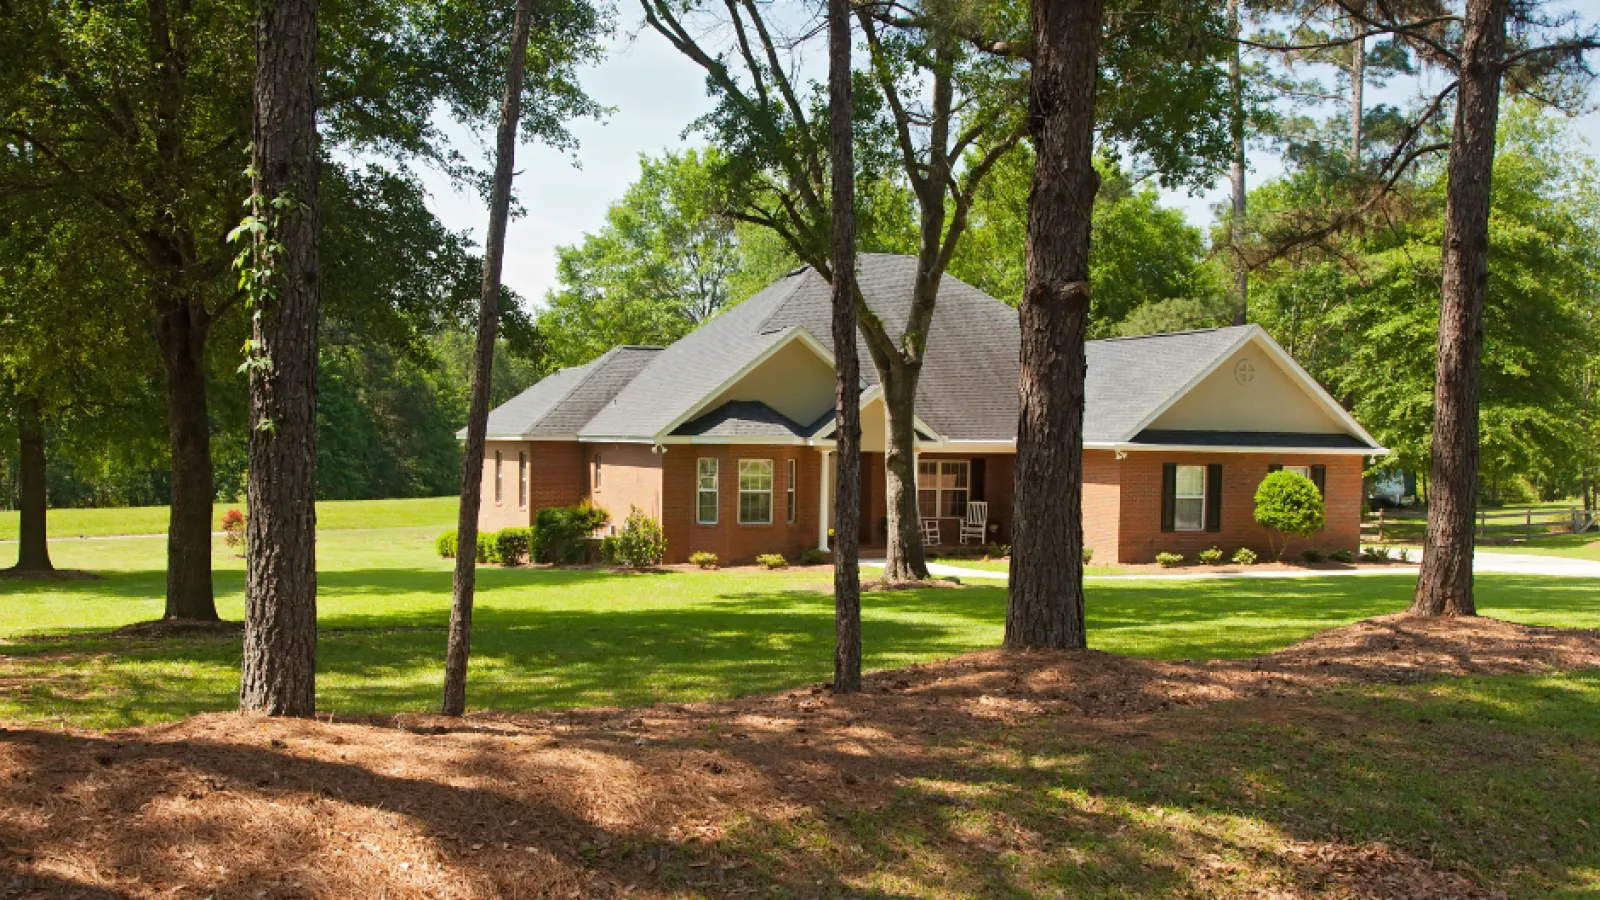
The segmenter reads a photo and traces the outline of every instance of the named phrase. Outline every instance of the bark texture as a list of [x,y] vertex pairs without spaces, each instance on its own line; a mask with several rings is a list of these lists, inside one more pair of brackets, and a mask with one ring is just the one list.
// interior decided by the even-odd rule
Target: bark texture
[[470,398],[458,520],[458,545],[453,578],[453,599],[448,640],[445,679],[441,710],[444,715],[462,715],[466,707],[466,685],[475,584],[478,523],[481,500],[481,484],[494,352],[499,314],[498,307],[506,231],[509,212],[526,51],[533,8],[532,0],[517,0],[497,140],[492,197],[471,378]]
[[20,480],[19,489],[19,554],[14,570],[20,572],[51,571],[53,567],[48,553],[46,455],[41,405],[35,397],[19,397],[17,407],[20,444],[19,471]]
[[[1351,46],[1352,57],[1350,74],[1351,80],[1351,91],[1349,117],[1351,134],[1350,155],[1351,160],[1358,168],[1362,162],[1362,147],[1364,136],[1364,91],[1365,69],[1365,39],[1357,36]],[[1358,21],[1352,20],[1351,27],[1354,32],[1359,35],[1365,26]]]
[[1230,106],[1229,110],[1231,211],[1226,227],[1226,235],[1238,304],[1235,309],[1233,325],[1248,324],[1248,269],[1238,244],[1246,213],[1246,175],[1245,120],[1243,99],[1242,46],[1238,41],[1241,36],[1241,23],[1238,0],[1228,0],[1227,13],[1230,30],[1235,39],[1229,59]]
[[162,354],[167,421],[171,460],[171,499],[169,514],[165,618],[212,621],[218,620],[214,599],[211,561],[214,496],[215,492],[204,359],[210,321],[201,310],[197,310],[179,294],[163,291],[166,298],[158,304],[157,339]]
[[1090,302],[1089,273],[1090,226],[1099,177],[1093,167],[1095,93],[1103,0],[1061,0],[1033,4],[1032,21],[1035,48],[1029,114],[1037,160],[1029,206],[1025,291],[1020,310],[1020,407],[1015,478],[1012,557],[1005,637],[1006,648],[1081,648],[1085,646],[1082,557],[1082,445],[1086,368],[1085,346]]
[[928,573],[921,539],[916,487],[915,430],[915,396],[921,369],[920,357],[914,362],[895,354],[874,359],[882,386],[886,412],[886,503],[888,531],[884,577],[888,581],[926,580]]
[[833,686],[837,694],[860,691],[862,655],[859,562],[860,477],[860,367],[856,344],[857,323],[855,273],[854,163],[852,137],[851,59],[851,13],[849,0],[828,0],[831,188],[832,221],[831,258],[832,331],[836,365],[836,446],[838,459],[835,500],[834,583],[836,611],[836,645]]
[[1504,57],[1509,0],[1469,0],[1465,14],[1458,95],[1450,153],[1443,247],[1443,277],[1437,353],[1432,469],[1423,556],[1411,613],[1430,616],[1476,615],[1473,591],[1474,519],[1478,482],[1479,442],[1478,419],[1483,332],[1483,315],[1488,273],[1488,228],[1502,61]]
[[272,0],[261,6],[257,22],[253,136],[253,185],[257,214],[273,217],[267,233],[257,237],[258,250],[275,241],[280,244],[273,278],[276,294],[259,302],[253,332],[257,365],[251,366],[248,495],[246,611],[241,678],[241,709],[274,715],[307,716],[314,714],[316,647],[316,432],[319,283],[317,231],[318,146],[315,87],[318,47],[317,0]]

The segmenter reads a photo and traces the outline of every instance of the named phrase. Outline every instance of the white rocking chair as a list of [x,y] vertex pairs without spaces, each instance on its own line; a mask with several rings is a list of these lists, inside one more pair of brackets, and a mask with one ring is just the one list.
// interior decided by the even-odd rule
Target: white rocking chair
[[960,543],[965,544],[969,543],[969,538],[980,544],[985,543],[987,539],[987,501],[972,501],[967,504],[965,517],[962,522],[960,530]]
[[942,542],[939,520],[935,518],[921,518],[921,530],[922,542],[924,546],[939,546]]

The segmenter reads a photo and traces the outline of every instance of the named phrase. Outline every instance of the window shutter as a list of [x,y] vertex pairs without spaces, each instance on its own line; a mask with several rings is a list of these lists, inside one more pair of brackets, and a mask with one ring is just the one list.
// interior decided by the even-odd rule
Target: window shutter
[[1219,464],[1211,464],[1207,466],[1205,528],[1206,532],[1220,532],[1222,528],[1222,498],[1223,478],[1222,474],[1223,466]]
[[1283,466],[1280,464],[1269,464],[1269,474],[1277,472],[1282,470]]
[[970,472],[969,499],[976,501],[986,501],[986,460],[982,458],[976,458],[970,461]]
[[1164,463],[1162,470],[1161,532],[1175,532],[1176,463]]
[[1326,490],[1325,486],[1326,474],[1326,467],[1323,465],[1315,465],[1311,467],[1311,479],[1322,496],[1326,501]]

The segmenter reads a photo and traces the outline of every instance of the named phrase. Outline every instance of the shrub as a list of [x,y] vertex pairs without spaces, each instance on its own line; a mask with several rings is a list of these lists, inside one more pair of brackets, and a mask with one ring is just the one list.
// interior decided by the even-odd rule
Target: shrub
[[1199,563],[1210,566],[1220,565],[1223,558],[1223,551],[1217,547],[1213,547],[1198,552],[1196,558]]
[[599,540],[597,547],[597,555],[600,562],[606,564],[614,564],[618,561],[616,555],[618,537],[609,535]]
[[1313,482],[1304,476],[1284,469],[1271,473],[1262,481],[1255,495],[1254,520],[1273,532],[1272,547],[1276,558],[1281,559],[1288,542],[1288,536],[1310,537],[1323,528],[1325,518],[1323,498]]
[[480,564],[498,561],[494,545],[493,534],[480,531],[477,535],[475,561]]
[[[649,568],[660,564],[665,557],[666,541],[660,522],[636,507],[632,507],[620,533],[615,537],[611,557],[614,562],[638,569]],[[602,541],[602,553],[604,554],[606,541]]]
[[1354,555],[1348,549],[1339,549],[1328,554],[1329,558],[1334,561],[1347,564],[1354,562]]
[[1233,554],[1231,559],[1234,564],[1247,566],[1256,564],[1258,558],[1256,553],[1252,550],[1245,547],[1241,547]]
[[237,547],[243,544],[246,525],[246,517],[237,509],[229,509],[223,515],[221,521],[221,529],[224,535],[224,543],[229,547]]
[[1155,558],[1157,563],[1161,566],[1167,568],[1177,567],[1183,563],[1184,559],[1184,555],[1168,552],[1157,553]]
[[457,552],[458,540],[458,534],[456,530],[452,529],[439,534],[435,541],[435,549],[439,556],[445,558],[454,558]]
[[715,569],[718,565],[719,559],[717,554],[705,551],[698,551],[690,555],[689,562],[697,566],[702,569]]
[[778,569],[787,568],[788,563],[784,556],[776,553],[770,554],[763,554],[756,557],[757,564],[766,569],[773,570]]
[[1094,553],[1094,549],[1086,545],[1081,548],[1081,563],[1086,566],[1091,563]]
[[592,534],[609,523],[609,514],[584,502],[570,507],[550,507],[539,510],[536,516],[532,549],[534,559],[540,562],[573,564],[584,562],[585,542]]
[[829,562],[829,553],[818,548],[811,547],[801,551],[798,560],[801,565],[821,565]]
[[493,561],[503,566],[515,566],[521,564],[527,560],[532,541],[532,531],[527,528],[511,527],[492,534]]
[[1308,563],[1318,563],[1324,561],[1325,555],[1322,550],[1315,548],[1306,548],[1300,551],[1299,556],[1302,561]]
[[1390,558],[1390,552],[1388,547],[1373,545],[1361,547],[1360,557],[1363,561],[1370,562],[1387,562]]
[[1397,558],[1400,563],[1411,563],[1411,552],[1410,548],[1404,547],[1398,548],[1396,559]]
[[991,543],[984,546],[984,554],[992,558],[996,558],[1009,557],[1011,549],[1009,545],[997,543]]

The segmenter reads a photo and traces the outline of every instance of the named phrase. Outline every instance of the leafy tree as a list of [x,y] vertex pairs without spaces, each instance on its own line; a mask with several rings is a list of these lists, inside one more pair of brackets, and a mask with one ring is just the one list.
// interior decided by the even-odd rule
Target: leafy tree
[[1254,498],[1254,520],[1275,534],[1284,536],[1281,545],[1277,536],[1272,537],[1274,559],[1280,559],[1287,546],[1287,536],[1311,537],[1323,528],[1325,519],[1324,500],[1312,481],[1299,473],[1280,470],[1269,474],[1259,485]]

